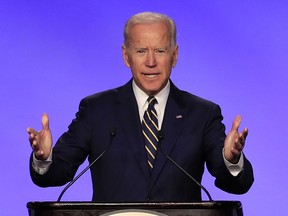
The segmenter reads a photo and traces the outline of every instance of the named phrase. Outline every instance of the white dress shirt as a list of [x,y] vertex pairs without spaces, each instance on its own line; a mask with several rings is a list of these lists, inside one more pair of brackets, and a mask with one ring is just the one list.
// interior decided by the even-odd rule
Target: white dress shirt
[[[157,103],[155,103],[154,107],[157,113],[158,121],[158,127],[160,131],[162,125],[165,109],[168,97],[170,90],[170,82],[166,83],[168,84],[157,94],[153,96],[157,99]],[[132,86],[133,88],[134,95],[135,95],[138,106],[140,121],[141,123],[144,115],[144,113],[148,107],[148,102],[147,100],[149,96],[139,88],[133,80]]]

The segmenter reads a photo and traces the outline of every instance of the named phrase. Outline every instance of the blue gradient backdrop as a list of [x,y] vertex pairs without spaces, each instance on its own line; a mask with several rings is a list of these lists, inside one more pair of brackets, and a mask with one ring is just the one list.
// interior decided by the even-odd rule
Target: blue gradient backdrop
[[[287,114],[288,22],[288,4],[286,0],[232,1],[228,0],[216,1],[123,0],[115,1],[108,0],[104,1],[32,0],[1,0],[0,5],[0,89],[1,155],[0,159],[1,169],[0,185],[1,189],[0,204],[1,215],[28,215],[26,203],[30,201],[55,201],[63,187],[53,188],[40,188],[34,185],[30,179],[28,168],[28,160],[31,152],[26,131],[28,125],[40,129],[41,114],[45,112],[49,114],[51,121],[51,127],[55,141],[67,128],[77,110],[80,99],[90,94],[124,84],[132,75],[123,63],[121,53],[122,31],[125,21],[133,14],[144,11],[158,11],[169,15],[176,21],[178,28],[179,59],[177,67],[173,70],[172,78],[177,86],[221,105],[224,117],[224,122],[229,129],[234,117],[240,113],[243,117],[242,127],[248,127],[250,132],[244,152],[252,162],[255,172],[255,183],[246,195],[230,195],[215,188],[212,177],[205,172],[203,183],[208,189],[215,200],[237,200],[242,201],[245,215],[288,215],[287,204],[287,120]],[[92,194],[89,171],[64,196],[62,201],[90,201]],[[87,165],[87,161],[80,169]]]

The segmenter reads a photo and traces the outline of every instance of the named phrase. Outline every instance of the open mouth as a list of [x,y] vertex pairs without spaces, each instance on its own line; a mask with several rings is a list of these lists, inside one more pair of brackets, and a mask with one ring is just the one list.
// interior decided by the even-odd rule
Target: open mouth
[[158,74],[145,74],[144,73],[145,77],[152,78],[156,77]]
[[153,78],[157,77],[160,73],[143,73],[144,76],[148,78]]

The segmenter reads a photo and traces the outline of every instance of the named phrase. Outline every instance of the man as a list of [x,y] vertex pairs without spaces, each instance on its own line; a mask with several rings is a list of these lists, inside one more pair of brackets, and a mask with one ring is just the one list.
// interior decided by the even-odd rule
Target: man
[[[93,185],[93,201],[104,202],[130,202],[155,201],[188,202],[201,200],[201,188],[174,164],[172,160],[201,183],[205,162],[209,171],[215,178],[215,185],[225,191],[230,193],[241,194],[247,192],[253,183],[253,173],[251,165],[242,152],[245,144],[248,130],[238,131],[242,117],[238,116],[234,120],[232,128],[226,138],[225,127],[221,122],[223,118],[219,106],[189,93],[178,89],[170,79],[172,68],[176,65],[178,54],[178,47],[176,43],[176,25],[168,16],[156,13],[145,12],[133,16],[125,25],[122,51],[125,64],[131,69],[133,77],[128,83],[121,87],[92,95],[83,99],[80,103],[79,109],[67,132],[62,135],[53,149],[48,117],[45,113],[42,117],[43,128],[40,132],[28,127],[29,138],[33,151],[30,169],[32,179],[34,183],[42,187],[63,185],[73,179],[79,165],[83,163],[87,156],[90,163],[101,154],[100,159],[90,168]],[[151,101],[147,102],[148,96]],[[154,124],[149,125],[150,121]]]

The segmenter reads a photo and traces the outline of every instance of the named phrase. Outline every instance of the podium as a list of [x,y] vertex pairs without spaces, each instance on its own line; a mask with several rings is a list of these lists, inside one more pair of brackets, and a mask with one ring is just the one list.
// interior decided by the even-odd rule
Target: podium
[[105,203],[83,202],[28,202],[27,205],[29,216],[139,216],[209,216],[243,216],[242,205],[240,201],[217,201],[213,202],[203,201],[205,202],[185,203]]

